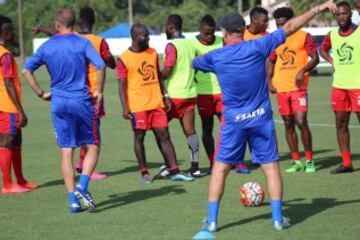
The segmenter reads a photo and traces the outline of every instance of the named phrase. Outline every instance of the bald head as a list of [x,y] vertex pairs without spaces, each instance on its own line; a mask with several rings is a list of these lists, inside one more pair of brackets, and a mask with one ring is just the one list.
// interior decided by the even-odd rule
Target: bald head
[[55,21],[59,23],[58,24],[65,28],[73,28],[75,24],[75,14],[73,10],[68,8],[64,8],[64,9],[59,10],[56,17]]
[[131,29],[132,45],[132,49],[136,51],[140,52],[144,51],[149,48],[149,39],[150,41],[149,35],[149,31],[145,25],[139,23],[135,23],[137,24],[132,25]]
[[140,35],[149,34],[148,31],[147,27],[145,25],[138,23],[134,23],[136,24],[132,25],[131,30],[131,35],[132,39],[135,39],[137,35]]

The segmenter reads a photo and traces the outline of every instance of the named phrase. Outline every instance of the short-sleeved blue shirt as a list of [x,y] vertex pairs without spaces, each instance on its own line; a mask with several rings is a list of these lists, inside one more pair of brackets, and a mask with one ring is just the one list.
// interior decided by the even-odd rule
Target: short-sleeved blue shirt
[[87,99],[90,97],[87,78],[88,64],[93,64],[98,69],[105,68],[105,63],[104,62],[93,46],[90,41],[77,34],[58,34],[46,41],[29,60],[25,63],[24,68],[32,72],[44,64],[47,68],[51,78],[51,92],[53,97],[58,97],[82,99]]
[[286,36],[284,30],[281,28],[274,32],[254,40],[244,41],[215,50],[193,60],[193,68],[206,72],[212,72],[216,74],[221,88],[222,96],[224,107],[224,119],[226,124],[235,124],[240,127],[245,128],[257,126],[267,121],[272,118],[272,111],[268,91],[266,71],[266,60],[271,53],[281,44],[285,41]]

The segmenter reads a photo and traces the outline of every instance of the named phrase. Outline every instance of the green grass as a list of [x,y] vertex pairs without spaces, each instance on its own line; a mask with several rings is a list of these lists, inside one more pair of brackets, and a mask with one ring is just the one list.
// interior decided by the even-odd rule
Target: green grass
[[[122,119],[120,102],[117,95],[117,84],[113,72],[109,71],[106,88],[106,119],[102,121],[102,151],[98,169],[109,174],[109,179],[92,183],[90,188],[101,211],[95,214],[84,213],[73,215],[69,214],[67,198],[60,169],[60,155],[54,139],[49,110],[49,104],[41,101],[32,93],[27,85],[23,84],[23,102],[29,118],[29,124],[23,131],[23,140],[24,172],[28,179],[39,184],[39,189],[28,194],[12,196],[0,195],[0,240],[13,239],[124,239],[128,240],[149,239],[157,240],[190,239],[201,225],[201,221],[206,215],[206,198],[208,177],[204,177],[190,183],[181,183],[166,181],[157,181],[150,185],[140,184],[137,166],[132,148],[132,134],[128,122]],[[247,181],[257,181],[265,186],[265,180],[260,170],[256,170],[250,175],[239,175],[233,172],[229,176],[219,218],[220,231],[216,234],[220,240],[252,239],[327,239],[358,239],[360,232],[359,224],[360,220],[360,161],[360,128],[351,129],[353,156],[356,173],[332,176],[329,171],[340,163],[334,126],[315,126],[311,127],[318,170],[316,174],[283,174],[284,182],[284,214],[290,218],[294,226],[289,231],[275,232],[271,227],[268,197],[264,206],[257,208],[245,208],[240,205],[238,195],[240,186]],[[334,124],[334,116],[330,109],[330,99],[331,79],[328,75],[311,78],[310,91],[310,105],[309,122],[319,124]],[[177,122],[170,122],[171,134],[182,168],[188,168],[188,152],[185,139]],[[157,173],[162,161],[154,140],[153,134],[149,132],[146,141],[147,158],[150,163],[152,175]],[[284,138],[283,124],[276,123],[277,129],[282,170],[289,166],[289,154]],[[37,75],[43,86],[49,86],[49,78],[43,68]],[[201,145],[201,167],[207,168],[207,158]],[[351,125],[358,126],[357,119],[353,115]],[[280,120],[276,106],[274,106],[275,119]],[[197,129],[200,134],[199,117],[197,119]]]

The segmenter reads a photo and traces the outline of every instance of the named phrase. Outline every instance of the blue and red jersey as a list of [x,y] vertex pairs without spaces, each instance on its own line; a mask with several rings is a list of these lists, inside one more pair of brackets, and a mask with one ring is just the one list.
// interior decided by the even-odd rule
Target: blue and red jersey
[[269,56],[278,46],[284,42],[286,37],[285,32],[282,28],[270,34],[254,40],[244,41],[218,49],[212,51],[200,57],[196,58],[193,62],[193,67],[198,70],[216,73],[223,96],[224,112],[224,119],[226,124],[235,124],[240,127],[245,128],[257,126],[264,123],[272,118],[272,112],[267,85],[266,68],[266,61]]
[[79,35],[70,33],[71,34],[60,34],[56,35],[43,44],[32,57],[28,60],[24,66],[24,68],[32,72],[44,64],[47,68],[51,78],[51,89],[52,97],[57,97],[83,99],[87,99],[90,98],[87,75],[87,68],[88,64],[93,64],[97,70],[104,68],[105,64],[101,57],[96,51],[91,42]]

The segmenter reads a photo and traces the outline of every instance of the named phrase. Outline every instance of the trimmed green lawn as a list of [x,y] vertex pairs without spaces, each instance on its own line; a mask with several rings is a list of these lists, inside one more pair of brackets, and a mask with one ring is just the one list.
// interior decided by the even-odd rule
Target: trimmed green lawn
[[[91,183],[90,189],[98,205],[99,213],[84,213],[73,215],[69,213],[67,197],[63,183],[60,168],[60,155],[55,142],[49,111],[50,105],[39,100],[30,90],[27,84],[23,83],[24,104],[30,122],[23,132],[23,140],[24,172],[28,179],[39,184],[40,188],[28,194],[10,196],[0,195],[0,240],[33,239],[121,239],[127,240],[150,239],[155,240],[190,239],[200,227],[202,219],[206,216],[208,177],[203,177],[193,182],[188,183],[165,181],[156,181],[150,185],[141,184],[132,147],[132,133],[129,123],[122,119],[120,102],[117,93],[117,84],[113,72],[109,71],[106,86],[106,118],[102,122],[102,151],[98,170],[109,175],[108,179]],[[287,231],[277,232],[271,229],[270,212],[267,197],[264,206],[256,208],[243,208],[239,202],[239,187],[247,181],[257,181],[265,186],[265,180],[260,170],[254,170],[251,175],[230,174],[220,212],[218,239],[224,240],[251,239],[327,239],[359,239],[360,233],[360,161],[360,130],[357,120],[353,115],[351,122],[351,138],[355,173],[332,176],[328,172],[341,162],[336,140],[333,114],[330,109],[331,76],[317,76],[311,78],[309,94],[310,98],[309,120],[313,136],[315,155],[318,172],[314,174],[296,173],[287,175],[283,170],[284,186],[284,215],[290,218],[294,226]],[[170,124],[171,134],[182,169],[189,168],[187,144],[177,121]],[[282,170],[290,166],[288,150],[284,137],[283,124],[274,104],[274,116],[276,122]],[[153,134],[149,132],[146,141],[147,158],[150,163],[152,176],[157,173],[162,161],[154,140]],[[42,68],[37,75],[44,87],[49,85],[49,77]],[[207,169],[208,163],[204,150],[201,145],[201,167]],[[197,118],[197,130],[201,133],[199,118]]]

